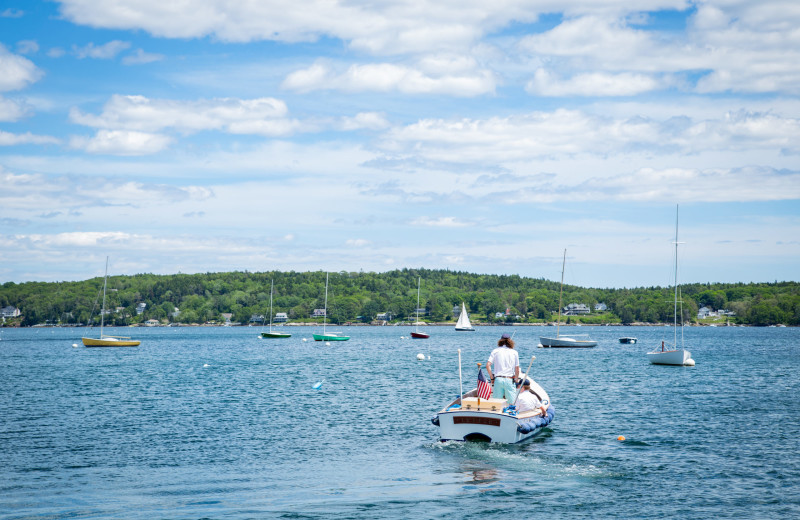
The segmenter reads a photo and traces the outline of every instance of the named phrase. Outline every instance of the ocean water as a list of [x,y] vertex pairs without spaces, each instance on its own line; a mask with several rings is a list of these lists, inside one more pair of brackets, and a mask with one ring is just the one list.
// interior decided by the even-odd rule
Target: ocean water
[[[673,333],[666,327],[583,327],[572,332],[588,333],[600,343],[593,349],[539,349],[538,335],[555,329],[538,327],[483,327],[472,333],[457,333],[450,327],[426,327],[430,340],[409,340],[409,327],[343,327],[352,340],[327,344],[311,341],[311,327],[286,327],[294,336],[287,340],[260,340],[257,327],[124,329],[115,332],[143,340],[139,348],[87,349],[80,344],[81,329],[0,330],[0,519],[101,518],[151,519],[156,518],[367,518],[371,519],[444,518],[482,519],[543,517],[562,518],[800,518],[800,328],[686,328],[685,337],[696,367],[650,366],[644,354]],[[557,412],[554,422],[538,438],[518,446],[441,442],[429,418],[459,391],[458,348],[461,353],[464,388],[474,388],[478,362],[484,363],[501,333],[513,330],[524,369],[535,354],[530,373],[549,393]],[[638,336],[636,345],[618,344],[619,336]]]

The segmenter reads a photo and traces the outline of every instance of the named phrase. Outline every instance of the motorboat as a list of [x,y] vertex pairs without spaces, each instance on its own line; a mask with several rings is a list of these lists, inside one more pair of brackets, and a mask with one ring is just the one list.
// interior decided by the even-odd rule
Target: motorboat
[[637,343],[637,338],[633,337],[623,337],[618,339],[621,344],[633,344]]

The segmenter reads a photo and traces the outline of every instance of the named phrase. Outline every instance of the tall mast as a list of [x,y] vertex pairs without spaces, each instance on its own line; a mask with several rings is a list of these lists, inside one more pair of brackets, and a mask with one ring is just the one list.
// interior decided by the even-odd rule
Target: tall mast
[[102,340],[104,323],[105,305],[106,293],[108,262],[108,257],[107,255],[105,270],[104,282],[103,293],[103,300],[101,314],[101,318],[100,337]]
[[559,301],[559,307],[558,312],[559,310],[557,325],[557,338],[559,337],[560,325],[560,321],[562,305],[563,286],[564,274],[565,262],[566,252],[566,248],[564,251],[562,265],[562,272],[560,292]]
[[419,311],[420,291],[421,277],[418,277],[418,296],[416,310],[415,332],[418,332],[419,315]]
[[323,335],[325,335],[326,328],[327,306],[328,284],[328,279],[329,273],[326,272],[326,277],[325,296],[324,305],[323,328]]
[[677,350],[677,337],[678,293],[678,222],[678,212],[679,206],[676,204],[676,221],[675,244],[674,278],[675,282],[674,291],[674,345]]
[[273,312],[272,313],[273,306],[272,308],[273,302],[273,298],[274,280],[271,280],[270,304],[270,322],[269,331],[272,332],[272,318]]

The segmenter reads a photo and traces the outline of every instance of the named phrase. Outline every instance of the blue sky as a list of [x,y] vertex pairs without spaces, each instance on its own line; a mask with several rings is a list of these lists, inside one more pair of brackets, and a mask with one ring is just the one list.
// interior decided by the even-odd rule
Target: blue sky
[[800,14],[795,1],[476,1],[464,0],[262,2],[118,0],[5,1],[0,8],[0,282],[78,280],[100,275],[108,254],[113,274],[283,270],[374,271],[419,267],[559,279],[563,249],[567,249],[567,282],[596,288],[670,285],[675,209],[680,204],[681,282],[797,281],[800,250]]

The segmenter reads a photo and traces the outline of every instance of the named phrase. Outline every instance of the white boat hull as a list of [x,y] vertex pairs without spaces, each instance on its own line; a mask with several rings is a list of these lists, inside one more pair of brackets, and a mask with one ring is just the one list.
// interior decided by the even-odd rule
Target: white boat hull
[[669,365],[682,366],[687,364],[687,362],[691,360],[691,354],[688,350],[682,349],[676,350],[668,350],[666,351],[658,350],[647,353],[647,358],[652,364]]
[[550,338],[544,337],[540,337],[540,344],[546,348],[585,348],[597,346],[597,342],[592,340],[577,340],[573,338],[567,337]]
[[476,399],[477,390],[473,389],[461,398],[453,401],[433,417],[432,422],[440,428],[440,441],[479,441],[495,443],[513,444],[521,442],[536,436],[553,420],[555,411],[546,392],[537,382],[533,381],[531,387],[547,408],[547,417],[531,411],[518,415],[505,409],[507,402],[503,399]]
[[450,411],[445,411],[438,414],[441,441],[482,441],[495,443],[514,444],[527,440],[541,433],[544,427],[535,427],[526,434],[519,431],[520,423],[525,421],[508,414],[486,411],[473,410],[469,411],[458,409]]

